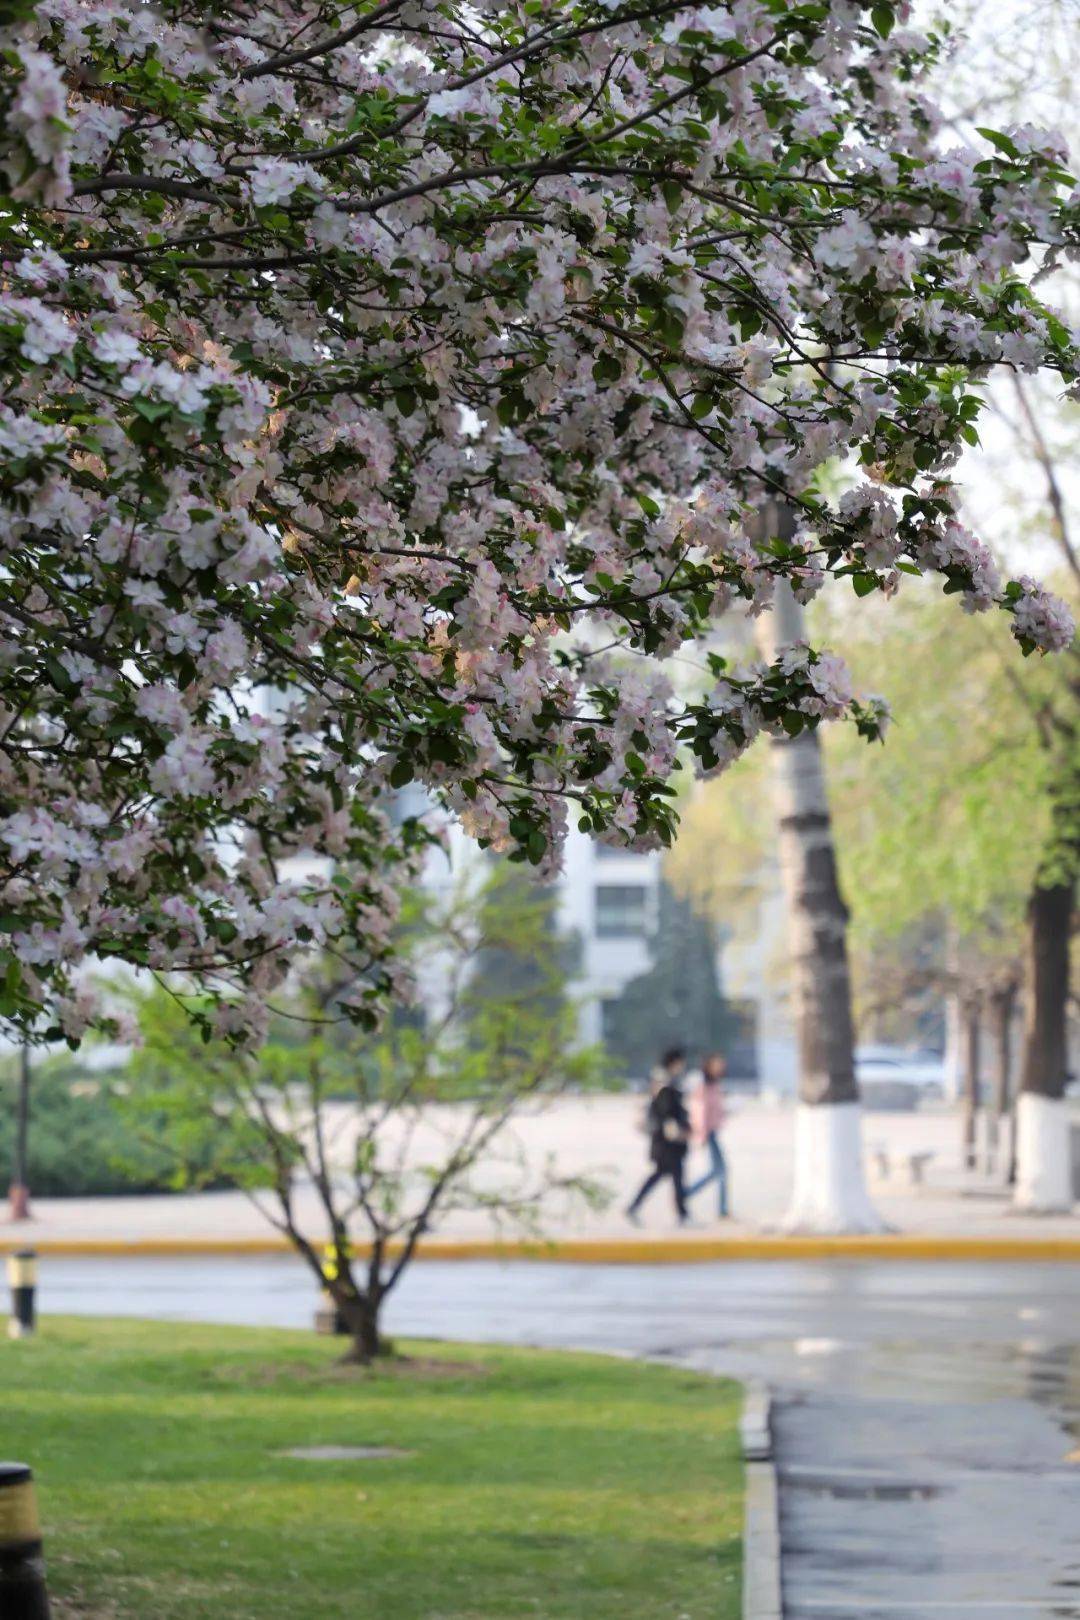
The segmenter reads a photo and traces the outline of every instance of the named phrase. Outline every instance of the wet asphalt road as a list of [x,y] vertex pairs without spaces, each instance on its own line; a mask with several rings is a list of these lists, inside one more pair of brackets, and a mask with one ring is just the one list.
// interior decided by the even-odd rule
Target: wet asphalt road
[[[762,1376],[774,1389],[786,1617],[798,1620],[1080,1620],[1080,1267],[1066,1265],[869,1263],[844,1261],[633,1267],[431,1262],[413,1267],[387,1312],[394,1333],[634,1352],[734,1376]],[[281,1260],[48,1261],[42,1269],[42,1310],[299,1326],[308,1324],[314,1300],[309,1280],[297,1262]]]

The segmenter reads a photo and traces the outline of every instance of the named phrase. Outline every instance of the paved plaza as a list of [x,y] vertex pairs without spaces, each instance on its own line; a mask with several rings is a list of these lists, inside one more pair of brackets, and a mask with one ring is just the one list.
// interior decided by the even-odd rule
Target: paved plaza
[[[1080,1222],[1072,1217],[1025,1219],[1011,1213],[1007,1191],[997,1180],[961,1171],[961,1122],[958,1113],[939,1105],[911,1113],[866,1113],[863,1123],[870,1188],[878,1210],[900,1232],[985,1237],[1080,1236]],[[568,1099],[518,1120],[510,1139],[534,1168],[551,1159],[562,1175],[587,1175],[606,1187],[610,1201],[599,1211],[553,1196],[543,1214],[542,1229],[547,1237],[626,1238],[635,1234],[622,1212],[645,1171],[645,1139],[639,1128],[643,1103],[640,1095],[623,1093]],[[272,1230],[244,1194],[228,1193],[34,1201],[34,1220],[14,1234],[32,1241],[165,1239],[176,1238],[217,1240],[262,1238]],[[718,1223],[711,1188],[704,1190],[693,1207],[704,1236],[744,1235],[779,1228],[787,1207],[792,1178],[794,1110],[754,1098],[735,1098],[724,1139],[729,1161],[735,1220]],[[484,1211],[456,1211],[435,1223],[432,1234],[441,1239],[477,1239],[495,1235]],[[450,1111],[429,1107],[411,1145],[412,1163],[419,1165],[438,1152]],[[675,1230],[669,1190],[661,1186],[645,1209],[642,1222],[648,1235],[659,1237]],[[311,1188],[299,1188],[296,1201],[303,1220],[318,1221],[317,1201]],[[924,1155],[924,1182],[912,1186],[909,1175],[911,1155]],[[486,1175],[512,1177],[514,1168],[485,1167]],[[883,1149],[889,1175],[882,1177],[879,1148]],[[329,1131],[349,1123],[345,1110]],[[343,1128],[337,1135],[344,1152],[349,1133]]]

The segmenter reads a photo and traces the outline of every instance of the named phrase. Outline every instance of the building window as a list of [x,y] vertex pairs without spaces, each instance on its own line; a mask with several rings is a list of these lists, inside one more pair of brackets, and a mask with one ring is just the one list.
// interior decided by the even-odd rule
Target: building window
[[595,932],[598,937],[640,936],[646,933],[648,890],[644,885],[614,884],[598,885],[595,891]]

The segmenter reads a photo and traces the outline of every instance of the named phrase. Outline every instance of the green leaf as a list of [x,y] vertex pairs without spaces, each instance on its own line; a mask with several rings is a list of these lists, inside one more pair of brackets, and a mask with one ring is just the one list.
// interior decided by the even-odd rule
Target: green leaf
[[132,402],[132,408],[146,420],[152,423],[170,415],[174,409],[171,404],[142,397],[137,397]]
[[597,359],[592,368],[592,375],[597,382],[618,382],[622,375],[622,365],[614,355],[604,354]]
[[500,397],[497,407],[497,416],[500,423],[505,426],[510,426],[532,414],[532,406],[520,388],[510,388]]
[[891,33],[895,24],[895,14],[892,6],[882,1],[872,7],[871,18],[874,28],[881,38],[887,39]]
[[44,666],[47,671],[52,682],[61,693],[70,694],[75,688],[75,684],[62,664],[52,654],[46,654],[43,659]]

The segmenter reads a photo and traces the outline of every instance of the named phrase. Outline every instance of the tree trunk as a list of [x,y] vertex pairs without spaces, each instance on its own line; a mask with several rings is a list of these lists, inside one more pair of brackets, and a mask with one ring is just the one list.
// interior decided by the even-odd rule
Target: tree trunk
[[963,1129],[963,1146],[962,1161],[965,1169],[972,1172],[976,1167],[976,1133],[981,1081],[981,1010],[980,999],[973,995],[964,1003]]
[[1007,1138],[1011,1135],[1010,1126],[1012,1103],[1012,1029],[1017,989],[1016,983],[1011,982],[997,987],[990,999],[991,1036],[994,1050],[994,1086],[990,1120],[989,1147],[993,1162],[987,1166],[1000,1175],[1008,1170],[1008,1156],[1005,1150]]
[[[805,731],[796,737],[776,740],[771,744],[782,878],[787,906],[793,980],[793,1000],[799,1055],[799,1083],[795,1145],[795,1175],[792,1203],[785,1224],[789,1230],[839,1232],[883,1230],[884,1223],[871,1204],[865,1186],[859,1097],[854,1068],[854,1041],[847,949],[847,911],[838,882],[822,750],[817,732]],[[804,638],[803,613],[786,583],[781,582],[764,636],[770,657]]]
[[377,1358],[389,1353],[389,1345],[381,1336],[379,1319],[381,1302],[358,1289],[332,1290],[335,1303],[349,1331],[351,1339],[350,1349],[340,1358],[345,1362],[367,1365]]
[[1069,1127],[1065,1100],[1067,1007],[1069,983],[1069,934],[1074,901],[1074,882],[1063,882],[1033,889],[1028,910],[1027,992],[1020,1092],[1017,1103],[1017,1170],[1015,1206],[1033,1213],[1050,1213],[1070,1209],[1073,1201]]
[[947,979],[944,1010],[945,1016],[944,1087],[946,1100],[954,1104],[958,1103],[962,1095],[964,1066],[964,1013],[962,996],[958,981],[960,972],[960,946],[956,927],[951,922],[947,925],[945,947],[945,963]]

